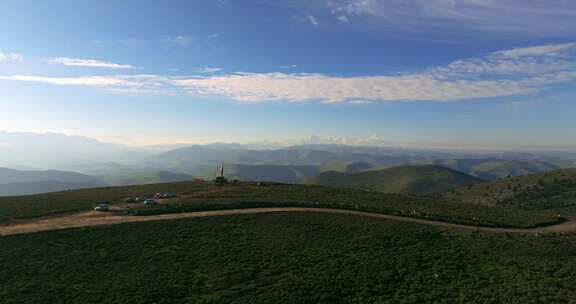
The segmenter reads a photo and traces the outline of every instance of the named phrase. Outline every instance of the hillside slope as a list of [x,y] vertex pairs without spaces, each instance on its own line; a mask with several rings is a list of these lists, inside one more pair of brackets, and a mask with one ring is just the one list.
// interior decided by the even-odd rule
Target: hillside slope
[[496,180],[506,178],[512,176],[518,176],[532,173],[536,173],[568,168],[571,166],[571,162],[557,159],[541,158],[516,159],[514,158],[509,159],[499,158],[480,158],[478,159],[438,159],[424,163],[432,164],[449,168],[488,180]]
[[81,189],[92,188],[102,186],[98,184],[84,183],[63,182],[59,181],[39,181],[37,182],[33,182],[11,183],[0,184],[0,196],[16,196],[36,194],[43,193],[56,192],[60,191]]
[[0,196],[19,195],[24,195],[65,190],[104,186],[105,182],[98,178],[73,172],[52,170],[42,171],[24,171],[5,168],[0,168]]
[[511,205],[525,209],[546,209],[576,206],[576,169],[564,169],[560,170],[525,175],[512,178],[461,188],[444,195],[447,199],[460,201],[474,204],[497,205]]
[[310,180],[309,183],[329,186],[358,188],[393,193],[403,193],[426,194],[438,192],[442,192],[462,186],[471,185],[483,182],[483,180],[454,170],[442,167],[430,165],[410,165],[396,167],[380,170],[355,173],[331,172],[325,172]]
[[144,170],[142,171],[138,171],[122,174],[101,176],[100,178],[104,180],[108,185],[113,186],[121,186],[136,185],[156,183],[174,182],[185,181],[190,181],[195,177],[187,174],[175,173],[167,171],[162,171]]
[[0,238],[0,291],[2,303],[98,303],[102,304],[163,303],[279,303],[288,304],[311,303],[502,303],[566,303],[575,298],[576,239],[574,235],[552,235],[544,237],[448,232],[444,229],[411,224],[326,214],[285,214],[246,215],[154,222],[46,232]]

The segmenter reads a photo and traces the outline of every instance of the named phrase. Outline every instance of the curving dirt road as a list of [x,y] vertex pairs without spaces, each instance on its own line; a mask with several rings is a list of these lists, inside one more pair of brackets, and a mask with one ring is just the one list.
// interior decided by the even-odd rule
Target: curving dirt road
[[413,218],[383,214],[339,209],[315,208],[287,207],[272,208],[258,208],[225,210],[196,212],[147,216],[126,216],[113,213],[102,213],[93,211],[73,214],[56,217],[44,218],[26,221],[5,226],[0,226],[0,236],[20,234],[51,230],[117,224],[121,223],[154,221],[217,216],[282,212],[325,213],[364,217],[407,222],[436,226],[482,231],[502,233],[536,233],[569,232],[576,231],[576,221],[571,221],[564,223],[547,227],[526,229],[516,228],[502,228],[480,227],[475,226],[449,223],[430,220]]

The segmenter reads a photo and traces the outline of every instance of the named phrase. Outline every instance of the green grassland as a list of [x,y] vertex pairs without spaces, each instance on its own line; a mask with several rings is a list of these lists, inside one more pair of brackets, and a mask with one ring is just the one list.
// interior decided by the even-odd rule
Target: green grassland
[[101,202],[118,202],[127,197],[132,197],[140,195],[145,195],[152,196],[158,192],[171,192],[186,193],[190,191],[197,191],[208,187],[211,185],[188,182],[180,182],[178,183],[166,183],[145,185],[118,187],[108,187],[76,190],[34,195],[14,197],[0,197],[0,223],[4,223],[10,220],[15,219],[33,218],[42,216],[89,210]]
[[170,172],[166,171],[137,171],[131,173],[112,175],[105,175],[99,177],[109,185],[114,186],[135,185],[144,184],[159,183],[174,182],[192,180],[194,177],[190,175]]
[[573,167],[573,165],[570,161],[558,160],[532,159],[517,159],[513,160],[497,159],[440,159],[436,160],[428,160],[420,162],[442,166],[446,167],[488,180],[495,180],[504,179],[510,176],[518,176],[533,173],[537,173]]
[[377,191],[341,188],[313,185],[298,185],[266,183],[260,186],[255,183],[241,183],[235,186],[230,185],[218,187],[210,183],[183,182],[119,187],[112,187],[78,190],[28,196],[0,198],[0,223],[5,223],[11,220],[29,218],[79,211],[89,210],[102,201],[119,202],[124,198],[142,195],[152,196],[157,192],[173,192],[185,195],[180,198],[172,200],[168,205],[146,208],[139,211],[140,215],[237,208],[291,206],[337,208],[367,211],[430,219],[449,222],[485,226],[508,227],[532,227],[553,224],[576,216],[576,169],[562,170],[523,176],[495,182],[465,186],[442,194],[418,195],[403,193],[384,193]]
[[408,165],[378,170],[355,173],[337,172],[325,172],[314,178],[309,181],[310,183],[330,186],[343,187],[347,187],[393,193],[402,193],[425,194],[444,192],[455,188],[485,182],[482,179],[472,176],[450,169],[438,166],[428,165]]
[[564,169],[549,172],[530,174],[489,183],[475,185],[470,187],[465,187],[457,189],[444,195],[448,200],[458,201],[470,204],[479,204],[497,206],[509,206],[526,210],[546,210],[576,207],[576,169]]
[[420,225],[339,215],[282,213],[277,214],[233,216],[117,225],[27,234],[0,238],[0,304],[34,303],[243,303],[559,303],[569,303],[576,298],[576,235],[527,236],[482,234]]
[[140,215],[152,215],[164,213],[172,213],[222,209],[293,206],[350,209],[412,217],[431,219],[441,221],[483,226],[504,227],[528,227],[543,226],[560,222],[564,219],[557,214],[563,211],[556,209],[547,211],[535,210],[523,210],[510,206],[489,206],[463,203],[444,199],[439,195],[414,195],[329,187],[312,185],[286,185],[278,184],[263,186],[248,183],[240,186],[219,188],[215,191],[200,192],[192,197],[185,197],[177,199],[170,204],[143,209],[138,211]]
[[89,210],[102,201],[119,202],[125,197],[144,195],[152,196],[155,192],[173,192],[183,194],[193,194],[173,200],[167,205],[145,208],[137,211],[141,215],[238,208],[292,206],[336,208],[359,210],[422,218],[448,222],[483,226],[506,227],[531,227],[547,225],[560,222],[576,213],[575,208],[554,208],[543,210],[535,210],[523,209],[513,205],[488,205],[463,203],[457,200],[446,199],[439,195],[418,195],[391,193],[311,185],[269,184],[260,187],[255,183],[242,183],[236,186],[229,185],[220,187],[207,183],[182,182],[134,186],[101,188],[69,191],[29,196],[0,198],[0,223],[5,223],[11,220],[37,217],[77,211]]

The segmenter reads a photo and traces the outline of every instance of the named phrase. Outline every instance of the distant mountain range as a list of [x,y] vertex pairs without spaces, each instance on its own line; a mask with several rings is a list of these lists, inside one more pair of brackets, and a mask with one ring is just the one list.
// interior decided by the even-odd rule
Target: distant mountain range
[[52,170],[42,171],[26,171],[4,168],[0,168],[0,184],[13,183],[40,182],[45,181],[57,181],[65,183],[79,183],[101,185],[104,183],[98,178],[73,172]]
[[24,171],[5,168],[0,168],[0,196],[10,196],[34,194],[48,192],[53,192],[76,189],[101,187],[108,186],[120,186],[155,183],[183,181],[193,180],[194,176],[162,171],[141,171],[123,175],[103,176],[91,176],[73,172],[49,170],[47,171]]
[[495,180],[504,178],[554,170],[565,168],[574,167],[573,161],[549,157],[513,158],[497,158],[487,157],[489,158],[467,159],[440,159],[421,162],[422,163],[428,163],[445,167],[464,172],[471,175],[490,180]]
[[[483,179],[496,180],[508,177],[568,168],[576,167],[576,152],[498,152],[427,149],[318,144],[259,149],[239,144],[179,145],[167,145],[138,148],[100,142],[90,138],[57,134],[9,133],[0,131],[0,166],[20,170],[6,171],[0,177],[1,195],[15,192],[22,194],[94,186],[125,185],[188,180],[194,177],[213,178],[222,160],[226,165],[226,173],[229,177],[243,180],[272,181],[291,183],[304,183],[310,179],[329,171],[349,173],[358,173],[408,165],[433,165],[451,169]],[[15,176],[27,176],[19,179]]]
[[16,196],[36,194],[40,193],[57,192],[70,190],[101,187],[102,185],[97,184],[83,183],[68,183],[56,181],[38,181],[36,182],[6,183],[0,184],[0,196]]

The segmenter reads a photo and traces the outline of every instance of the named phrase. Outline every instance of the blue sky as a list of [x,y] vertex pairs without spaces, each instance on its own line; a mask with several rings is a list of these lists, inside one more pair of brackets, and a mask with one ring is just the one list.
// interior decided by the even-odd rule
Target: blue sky
[[196,1],[106,0],[3,0],[0,14],[0,130],[12,132],[52,132],[81,135],[134,145],[170,143],[251,142],[299,143],[307,142],[513,149],[576,149],[576,1],[564,0],[324,0],[310,1],[282,0],[200,0]]

